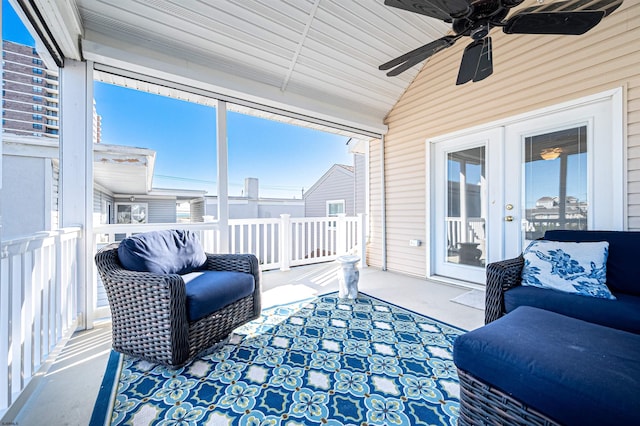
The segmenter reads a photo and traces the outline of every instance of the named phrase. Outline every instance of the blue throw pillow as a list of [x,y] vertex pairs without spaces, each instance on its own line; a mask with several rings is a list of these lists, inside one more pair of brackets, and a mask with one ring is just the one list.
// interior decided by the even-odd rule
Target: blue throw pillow
[[118,250],[118,257],[123,267],[129,270],[162,274],[185,274],[202,268],[207,261],[207,257],[196,234],[190,231],[176,230],[150,232],[134,235],[121,241]]
[[551,289],[588,296],[610,299],[615,299],[606,285],[606,265],[608,254],[609,242],[563,242],[539,240],[530,243],[523,253],[524,263],[522,274],[522,285]]

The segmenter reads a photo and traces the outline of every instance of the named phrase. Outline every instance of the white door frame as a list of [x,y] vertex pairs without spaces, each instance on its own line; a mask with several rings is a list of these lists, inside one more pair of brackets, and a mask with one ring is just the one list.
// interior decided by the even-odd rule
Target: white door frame
[[[608,227],[613,230],[624,230],[628,228],[627,178],[627,146],[624,115],[624,89],[620,87],[611,90],[524,113],[432,138],[426,140],[425,176],[426,180],[426,203],[425,228],[427,232],[427,239],[430,243],[426,253],[426,269],[428,278],[464,284],[454,279],[439,277],[435,275],[434,266],[435,257],[432,249],[434,228],[432,218],[435,212],[433,205],[434,189],[435,180],[433,175],[436,161],[433,151],[434,144],[448,140],[484,132],[494,128],[504,127],[524,121],[530,120],[592,104],[603,102],[608,102],[611,126],[609,136],[611,143],[611,164],[620,166],[611,170],[611,178],[610,211],[611,219]],[[504,190],[489,202],[500,206],[500,216],[504,203]],[[503,161],[500,165],[502,186],[505,178],[503,168],[504,158],[504,142],[499,153]],[[488,262],[500,259],[504,253],[494,252]]]
[[[502,127],[496,127],[486,130],[441,141],[443,143],[431,143],[429,147],[431,151],[431,178],[433,183],[429,200],[431,212],[431,222],[444,224],[442,205],[446,197],[446,190],[439,184],[444,182],[447,169],[446,158],[450,153],[482,146],[485,150],[485,179],[486,183],[482,197],[485,225],[485,236],[495,232],[496,228],[502,226],[498,216],[501,205],[496,202],[496,198],[502,198],[502,191],[497,189],[504,187],[503,176],[499,167],[490,167],[490,164],[502,164],[504,160],[504,132]],[[467,281],[474,282],[483,281],[485,273],[479,266],[452,263],[444,261],[445,254],[435,249],[431,251],[431,266],[433,275],[443,276],[454,275],[464,276]],[[447,229],[432,224],[429,241],[430,247],[434,247],[445,240]],[[499,258],[502,244],[498,241],[492,240],[487,240],[485,246],[485,259]]]

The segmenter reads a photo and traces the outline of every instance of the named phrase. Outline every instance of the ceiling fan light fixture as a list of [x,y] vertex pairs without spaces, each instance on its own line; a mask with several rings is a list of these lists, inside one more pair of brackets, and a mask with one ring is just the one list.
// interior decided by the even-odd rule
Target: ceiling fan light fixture
[[558,158],[563,152],[562,148],[558,147],[554,148],[548,148],[542,149],[540,155],[543,160],[554,160]]

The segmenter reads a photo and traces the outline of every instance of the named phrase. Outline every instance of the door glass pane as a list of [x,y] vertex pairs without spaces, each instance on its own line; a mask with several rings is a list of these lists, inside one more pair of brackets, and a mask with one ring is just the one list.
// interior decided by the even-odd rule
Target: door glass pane
[[524,141],[525,154],[523,172],[525,213],[523,223],[523,232],[526,241],[542,237],[547,229],[587,230],[588,207],[587,192],[587,151],[586,126],[582,126],[560,131],[527,137]]
[[454,152],[447,154],[447,203],[446,207],[447,251],[447,262],[452,263],[485,267],[485,215],[486,209],[485,196],[486,192],[485,163],[485,146]]

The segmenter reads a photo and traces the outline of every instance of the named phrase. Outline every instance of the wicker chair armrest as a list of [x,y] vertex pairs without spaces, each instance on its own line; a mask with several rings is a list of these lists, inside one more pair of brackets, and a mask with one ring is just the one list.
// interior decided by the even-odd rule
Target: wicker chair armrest
[[138,272],[121,269],[112,271],[102,277],[108,294],[112,293],[115,297],[110,299],[110,306],[114,314],[118,315],[120,310],[126,310],[132,308],[138,312],[135,316],[144,316],[148,314],[167,313],[174,318],[172,325],[188,325],[186,313],[186,286],[181,276],[177,274],[158,274],[146,272]]
[[261,311],[261,273],[258,258],[252,254],[216,254],[206,253],[207,257],[206,270],[222,270],[243,272],[253,274],[255,285],[254,298],[254,317],[259,316]]
[[504,292],[509,289],[521,285],[521,275],[524,263],[523,256],[518,257],[488,264],[486,270],[486,275],[487,279],[486,284],[485,317],[485,325],[499,318],[505,313],[504,304]]

